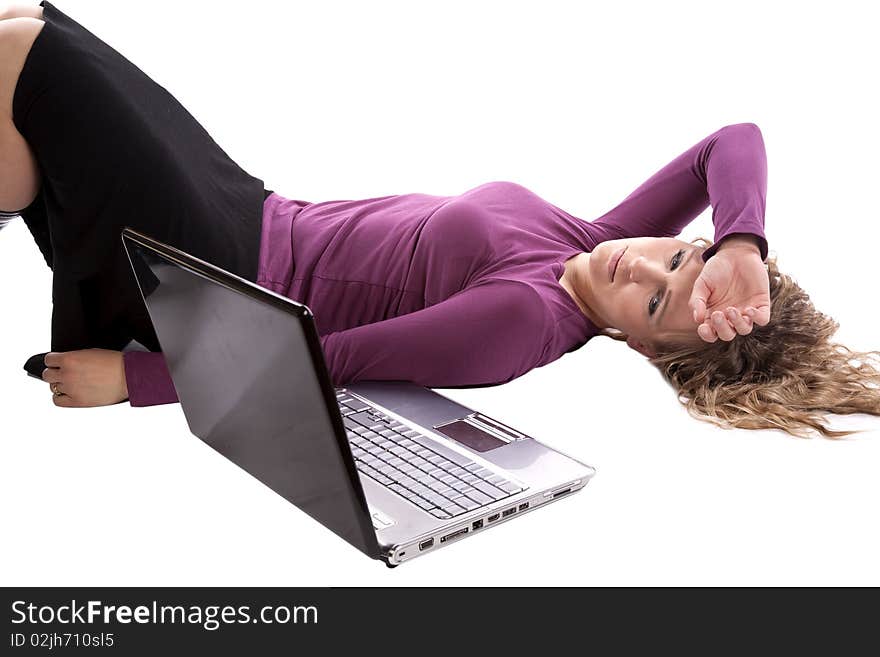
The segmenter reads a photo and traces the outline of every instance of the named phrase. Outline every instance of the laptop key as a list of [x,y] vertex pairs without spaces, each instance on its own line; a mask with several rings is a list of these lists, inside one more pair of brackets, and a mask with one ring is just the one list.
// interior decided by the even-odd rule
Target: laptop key
[[[419,497],[413,492],[405,487],[399,485],[401,484],[394,483],[388,486],[393,489],[406,499],[411,500],[411,501]],[[393,486],[399,486],[399,489],[394,489]]]
[[479,482],[472,485],[476,488],[476,489],[496,500],[504,498],[508,496],[508,493],[492,485],[485,482]]
[[418,485],[417,481],[406,475],[402,475],[397,481],[406,487],[410,489],[414,489],[414,487]]
[[436,479],[438,479],[446,473],[447,472],[438,468],[434,468],[434,469],[428,471],[427,474],[432,477]]
[[426,473],[435,469],[434,465],[428,462],[423,459],[419,461],[415,459],[411,462],[422,472]]
[[418,496],[413,497],[409,500],[424,510],[428,510],[436,507],[435,505],[425,499]]
[[400,481],[403,475],[400,472],[393,468],[383,470],[378,470],[391,479],[395,482],[403,485],[401,481]]
[[422,482],[436,492],[438,492],[448,487],[445,483],[441,481],[437,478],[430,478],[427,482]]
[[445,497],[448,497],[450,493],[454,492],[454,489],[446,485],[441,482],[438,488],[431,487],[434,491]]
[[466,493],[467,497],[473,500],[477,503],[482,506],[491,503],[495,499],[479,491],[479,490],[474,489]]
[[410,437],[410,440],[418,443],[424,447],[431,450],[458,465],[463,466],[472,462],[472,460],[466,456],[441,444],[437,441],[421,434]]
[[459,505],[454,502],[449,501],[445,501],[441,508],[452,515],[459,515],[467,510],[465,508]]
[[449,496],[449,501],[464,508],[466,498],[467,497],[461,494],[453,495]]
[[441,495],[456,494],[456,491],[450,488],[446,483],[439,480],[440,479],[435,479],[426,484],[432,489],[432,490]]
[[449,501],[434,492],[430,492],[425,494],[425,498],[430,502],[436,506],[440,507]]
[[456,499],[455,503],[463,507],[469,511],[477,508],[483,505],[483,503],[479,503],[468,496],[462,496]]
[[510,482],[505,481],[498,484],[498,487],[508,493],[513,494],[523,490],[522,488]]
[[423,484],[427,484],[433,481],[433,477],[419,470],[414,472],[411,476],[412,476],[418,481]]
[[428,487],[420,483],[416,483],[412,488],[413,491],[420,495],[425,497],[432,492]]
[[350,407],[356,411],[362,411],[371,407],[358,399],[352,397],[348,397],[345,401],[346,405]]
[[356,422],[369,429],[374,430],[388,426],[376,419],[366,411],[363,411],[346,417]]

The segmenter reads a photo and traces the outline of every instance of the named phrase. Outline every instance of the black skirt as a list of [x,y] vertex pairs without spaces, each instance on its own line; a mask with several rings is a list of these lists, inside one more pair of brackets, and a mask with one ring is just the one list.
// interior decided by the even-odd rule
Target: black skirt
[[94,347],[119,350],[134,339],[153,351],[161,349],[121,244],[121,229],[127,225],[254,282],[257,275],[263,201],[269,193],[260,179],[253,177],[232,161],[190,113],[170,94],[126,58],[48,2],[43,1],[43,25],[26,60],[13,96],[14,123],[34,151],[43,183],[35,201],[20,212],[53,273],[52,351],[64,351]]

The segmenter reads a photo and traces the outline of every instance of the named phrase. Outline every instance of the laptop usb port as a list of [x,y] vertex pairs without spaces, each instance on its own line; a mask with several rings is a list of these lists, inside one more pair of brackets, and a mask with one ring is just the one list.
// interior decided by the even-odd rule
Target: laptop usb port
[[472,523],[472,528],[473,530],[477,530],[482,528],[484,524],[484,522],[481,518],[480,520],[477,520]]
[[447,542],[455,539],[469,532],[469,527],[465,527],[440,538],[441,543]]
[[508,509],[507,509],[502,512],[502,517],[507,517],[513,514],[517,511],[516,507],[512,507]]
[[518,509],[521,511],[525,510],[529,508],[529,502],[520,503]]
[[423,551],[432,547],[433,547],[434,543],[434,539],[430,538],[420,543],[419,546],[420,551]]

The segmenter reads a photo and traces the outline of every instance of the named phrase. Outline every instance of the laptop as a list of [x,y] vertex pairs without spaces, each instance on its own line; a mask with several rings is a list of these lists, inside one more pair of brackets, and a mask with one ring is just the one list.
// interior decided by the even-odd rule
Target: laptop
[[158,338],[190,430],[204,442],[368,556],[393,567],[508,522],[582,490],[596,470],[491,417],[422,386],[406,381],[358,381],[336,389],[331,383],[313,315],[307,306],[282,296],[127,227],[122,234],[123,243]]

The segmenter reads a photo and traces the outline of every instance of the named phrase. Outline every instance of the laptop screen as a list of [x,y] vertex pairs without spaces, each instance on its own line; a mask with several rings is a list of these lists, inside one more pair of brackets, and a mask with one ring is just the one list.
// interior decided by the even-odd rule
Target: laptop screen
[[378,545],[342,426],[336,433],[328,402],[339,408],[323,362],[313,318],[304,306],[287,300],[181,252],[138,235],[138,243],[125,234],[124,243],[191,431],[200,439],[372,558],[378,556]]

